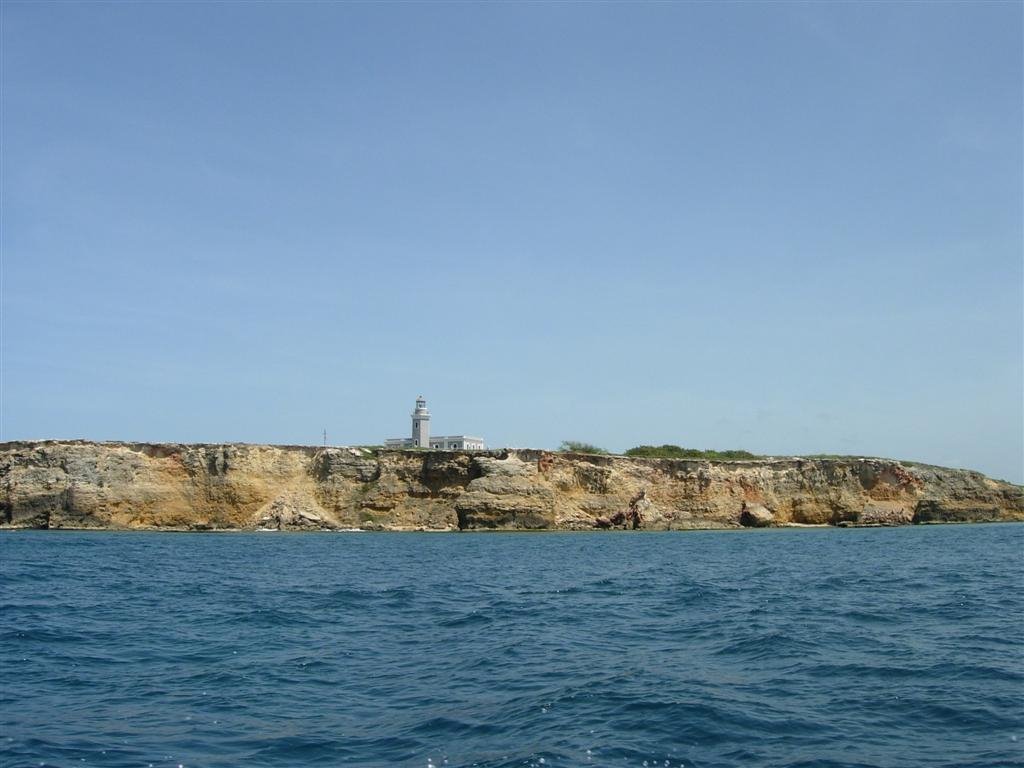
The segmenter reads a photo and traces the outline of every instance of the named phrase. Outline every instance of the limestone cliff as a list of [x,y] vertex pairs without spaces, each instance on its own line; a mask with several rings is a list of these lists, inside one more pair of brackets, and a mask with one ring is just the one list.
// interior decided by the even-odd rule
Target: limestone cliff
[[633,524],[644,529],[726,528],[796,524],[893,525],[921,522],[1003,521],[1024,520],[1024,489],[974,472],[867,458],[808,459],[785,458],[750,461],[710,461],[632,458],[522,450],[479,452],[403,451],[232,444],[198,445],[45,441],[0,443],[0,527],[212,530],[217,529],[586,529]]

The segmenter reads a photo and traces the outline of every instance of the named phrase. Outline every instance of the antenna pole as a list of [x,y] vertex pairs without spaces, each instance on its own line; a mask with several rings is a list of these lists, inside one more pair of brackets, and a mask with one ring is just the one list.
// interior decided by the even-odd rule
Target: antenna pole
[[326,449],[327,443],[327,432],[325,428],[323,431],[323,445]]

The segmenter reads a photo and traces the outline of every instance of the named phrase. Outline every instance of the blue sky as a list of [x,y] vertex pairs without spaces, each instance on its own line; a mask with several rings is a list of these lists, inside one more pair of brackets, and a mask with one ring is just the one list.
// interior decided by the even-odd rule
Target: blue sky
[[617,451],[646,442],[788,455],[825,452],[891,456],[973,468],[1019,482],[1024,480],[1022,9],[1021,3],[605,4],[7,3],[2,6],[3,439],[61,438],[299,443],[367,444],[406,434],[415,395],[427,396],[436,433],[482,434],[491,445],[553,447],[565,439],[585,440]]

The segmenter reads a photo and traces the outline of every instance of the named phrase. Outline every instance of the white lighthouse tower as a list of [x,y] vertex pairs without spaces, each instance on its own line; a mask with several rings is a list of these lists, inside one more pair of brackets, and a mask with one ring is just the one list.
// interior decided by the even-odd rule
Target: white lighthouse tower
[[411,414],[412,420],[412,440],[413,446],[424,448],[430,448],[430,414],[427,408],[425,399],[420,395],[416,400],[415,411]]
[[385,448],[399,450],[414,448],[421,448],[450,451],[459,450],[485,450],[485,442],[483,438],[465,435],[441,436],[430,437],[430,421],[431,417],[426,405],[426,401],[422,395],[416,399],[415,411],[411,414],[412,422],[412,437],[385,439]]

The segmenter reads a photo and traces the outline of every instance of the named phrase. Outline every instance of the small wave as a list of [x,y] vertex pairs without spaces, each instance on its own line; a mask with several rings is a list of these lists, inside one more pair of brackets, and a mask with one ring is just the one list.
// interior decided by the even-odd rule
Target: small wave
[[484,626],[494,623],[494,619],[490,616],[473,610],[472,612],[456,617],[439,621],[438,626],[449,628],[462,628]]
[[765,659],[805,658],[818,652],[822,649],[817,643],[798,639],[789,634],[778,632],[743,637],[728,641],[715,651],[715,655],[735,658],[746,662],[757,661]]

